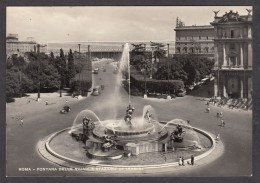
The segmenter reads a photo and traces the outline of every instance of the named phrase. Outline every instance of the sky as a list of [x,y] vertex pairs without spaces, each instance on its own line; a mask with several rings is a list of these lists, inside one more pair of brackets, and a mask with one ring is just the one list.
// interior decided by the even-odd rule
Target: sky
[[246,9],[253,9],[249,6],[143,6],[139,7],[129,6],[125,7],[119,6],[115,7],[109,6],[96,7],[92,6],[70,7],[7,7],[6,36],[10,33],[14,34],[18,34],[20,41],[26,40],[29,37],[34,37],[34,40],[38,43],[44,44],[52,42],[67,42],[90,41],[171,41],[175,41],[175,34],[174,30],[177,16],[184,22],[186,26],[197,25],[209,25],[214,19],[214,11],[220,10],[217,16],[221,16],[230,10],[237,11],[241,15],[248,15]]

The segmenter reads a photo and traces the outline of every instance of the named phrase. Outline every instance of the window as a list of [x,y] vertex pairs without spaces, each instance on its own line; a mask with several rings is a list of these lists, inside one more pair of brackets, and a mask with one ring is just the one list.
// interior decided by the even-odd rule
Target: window
[[231,58],[230,56],[230,61],[229,65],[232,67],[236,65],[236,57],[232,56]]
[[235,45],[236,44],[232,43],[230,45],[230,50],[234,50],[235,49]]
[[187,40],[187,36],[185,36],[185,40]]
[[193,41],[193,36],[191,38]]
[[208,36],[206,38],[208,41]]
[[201,36],[199,36],[199,40],[201,40]]
[[234,38],[234,30],[231,30],[231,38]]

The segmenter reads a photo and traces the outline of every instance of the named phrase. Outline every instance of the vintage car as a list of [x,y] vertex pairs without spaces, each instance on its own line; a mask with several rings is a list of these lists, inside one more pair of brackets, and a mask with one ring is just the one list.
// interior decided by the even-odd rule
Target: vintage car
[[93,88],[92,96],[93,94],[93,96],[97,96],[101,94],[101,86],[97,86]]
[[65,114],[71,111],[71,108],[69,106],[65,105],[62,110],[60,110],[61,115],[62,114]]

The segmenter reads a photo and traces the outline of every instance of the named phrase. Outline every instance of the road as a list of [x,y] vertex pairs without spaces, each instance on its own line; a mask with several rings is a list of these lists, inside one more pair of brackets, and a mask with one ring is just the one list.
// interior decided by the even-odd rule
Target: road
[[[125,113],[125,109],[128,104],[128,96],[126,91],[121,86],[119,89],[119,95],[115,96],[115,82],[117,75],[113,73],[114,66],[105,62],[93,64],[104,65],[107,72],[99,72],[99,74],[93,74],[94,85],[104,84],[105,88],[100,96],[91,96],[70,105],[72,110],[69,114],[63,115],[59,114],[59,108],[52,107],[38,112],[31,111],[31,113],[27,114],[24,126],[20,126],[9,116],[6,117],[7,146],[7,157],[6,176],[98,176],[100,175],[86,172],[52,171],[19,171],[19,168],[46,168],[59,167],[51,163],[40,156],[36,150],[36,145],[38,141],[52,133],[71,126],[73,121],[79,112],[85,109],[93,110],[97,114],[101,120],[117,118],[122,118]],[[205,102],[201,101],[202,97],[187,96],[169,101],[167,100],[153,100],[136,97],[131,96],[131,103],[135,108],[135,115],[141,115],[144,105],[151,105],[156,111],[159,120],[163,120],[167,121],[176,118],[180,118],[186,120],[190,120],[191,125],[197,127],[215,134],[219,133],[225,147],[225,152],[220,158],[213,162],[210,162],[206,165],[190,170],[178,172],[166,172],[158,176],[250,176],[252,172],[252,113],[245,111],[230,110],[222,109],[224,113],[224,118],[227,126],[223,128],[219,126],[220,122],[216,115],[217,111],[221,109],[217,107],[212,107],[210,113],[205,113]],[[157,176],[155,173],[149,176]],[[107,174],[101,176],[112,176]]]

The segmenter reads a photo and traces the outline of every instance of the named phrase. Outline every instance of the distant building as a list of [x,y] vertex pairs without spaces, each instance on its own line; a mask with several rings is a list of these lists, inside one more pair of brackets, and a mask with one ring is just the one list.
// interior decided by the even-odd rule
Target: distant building
[[15,54],[23,56],[25,52],[42,52],[46,53],[47,51],[47,45],[45,45],[37,44],[36,41],[34,41],[32,37],[28,37],[26,41],[19,41],[18,36],[18,34],[9,34],[6,38],[6,53],[7,57],[11,56],[11,55]]
[[214,27],[210,25],[196,26],[197,25],[189,26],[185,26],[184,22],[182,22],[177,16],[176,23],[176,28],[174,29],[176,33],[175,52],[175,54],[193,54],[205,56],[209,57],[214,58],[214,43],[213,38],[214,40]]
[[[132,44],[145,44],[146,46],[146,51],[148,52],[152,52],[152,49],[150,45],[152,43],[149,41],[140,41],[136,40],[138,41],[92,41],[80,42],[80,53],[84,53],[88,52],[88,45],[90,45],[90,47],[91,57],[98,58],[120,58],[123,50],[123,45],[127,43],[129,43],[130,52],[133,48]],[[72,52],[77,51],[79,51],[79,43],[70,43],[62,42],[60,43],[48,43],[48,53],[53,52],[55,56],[56,55],[59,55],[61,47],[63,49],[64,53],[68,53],[71,48]],[[167,50],[167,46],[169,43],[169,54],[171,57],[174,53],[175,49],[174,50],[175,45],[173,41],[157,41],[165,45],[164,49]]]
[[214,41],[215,53],[215,64],[216,76],[214,88],[215,96],[221,96],[235,98],[252,98],[252,19],[251,10],[248,10],[248,15],[240,15],[236,12],[230,11],[228,14],[227,12],[222,16],[218,17],[216,11],[214,20],[211,24],[214,28],[215,37]]

